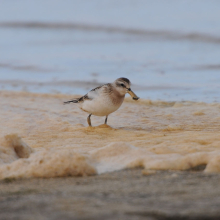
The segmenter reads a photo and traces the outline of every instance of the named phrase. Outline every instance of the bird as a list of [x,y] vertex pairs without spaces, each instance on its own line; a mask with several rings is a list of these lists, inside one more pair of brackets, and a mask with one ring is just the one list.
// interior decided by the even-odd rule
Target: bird
[[133,100],[137,100],[140,98],[131,90],[130,86],[131,84],[129,79],[122,77],[117,79],[112,83],[108,83],[97,87],[88,92],[87,94],[79,98],[74,99],[64,102],[64,104],[75,103],[77,104],[79,108],[85,112],[89,113],[89,116],[87,118],[88,125],[91,127],[92,126],[91,121],[91,117],[92,115],[99,116],[105,116],[105,124],[107,124],[108,116],[112,113],[116,111],[122,104],[124,100],[126,93],[129,93]]

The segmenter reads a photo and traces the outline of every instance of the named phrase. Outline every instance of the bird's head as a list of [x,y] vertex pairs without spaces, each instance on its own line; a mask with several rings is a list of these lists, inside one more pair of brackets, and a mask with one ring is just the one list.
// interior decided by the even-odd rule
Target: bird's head
[[114,84],[117,90],[120,94],[120,95],[124,96],[127,93],[129,93],[134,100],[138,100],[140,98],[131,90],[130,86],[131,84],[129,79],[125,78],[121,77],[123,78],[119,78],[115,80]]

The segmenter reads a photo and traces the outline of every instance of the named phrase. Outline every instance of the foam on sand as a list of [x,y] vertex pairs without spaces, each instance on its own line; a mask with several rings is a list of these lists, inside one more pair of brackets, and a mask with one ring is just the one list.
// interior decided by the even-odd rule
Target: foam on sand
[[[5,137],[8,141],[9,146],[1,147],[1,150],[3,158],[13,158],[14,156],[14,161],[10,163],[3,162],[0,166],[0,178],[30,177],[52,177],[73,176],[77,176],[92,175],[96,174],[96,170],[92,166],[88,164],[85,157],[69,149],[55,149],[43,149],[39,151],[34,153],[33,149],[23,142],[19,136],[14,134],[10,136],[10,141],[8,136]],[[12,149],[10,152],[6,152],[9,147]],[[27,154],[32,151],[32,154]],[[4,153],[4,148],[6,150]],[[19,151],[17,150],[19,147]]]
[[105,118],[93,117],[93,124],[99,126],[88,128],[86,122],[87,114],[83,113],[74,105],[65,106],[61,103],[71,97],[64,95],[34,94],[23,92],[1,92],[0,127],[1,134],[0,141],[0,179],[11,178],[50,177],[75,176],[92,175],[119,170],[127,168],[142,167],[145,175],[151,174],[158,170],[188,170],[201,165],[205,166],[204,172],[220,173],[220,139],[219,135],[220,125],[220,104],[214,103],[210,104],[189,102],[169,103],[160,101],[154,102],[147,100],[132,102],[129,97],[120,109],[111,115],[108,122],[112,127],[102,124]]
[[175,153],[171,154],[155,154],[148,150],[144,149],[140,149],[130,145],[126,143],[116,142],[117,143],[112,143],[104,147],[99,149],[92,153],[92,157],[97,162],[96,166],[99,174],[101,173],[129,168],[142,167],[148,170],[187,170],[196,167],[200,165],[207,165],[205,171],[206,172],[220,172],[220,151],[206,152],[200,152],[183,155]]

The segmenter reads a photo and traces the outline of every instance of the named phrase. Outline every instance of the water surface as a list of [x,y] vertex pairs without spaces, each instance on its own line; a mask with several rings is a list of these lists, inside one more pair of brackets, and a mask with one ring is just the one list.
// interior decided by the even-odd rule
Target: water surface
[[111,82],[122,76],[129,78],[133,84],[133,88],[140,97],[154,100],[179,101],[185,100],[211,102],[219,102],[220,68],[220,1],[190,1],[178,2],[170,0],[165,2],[157,1],[103,1],[99,0],[91,1],[75,1],[22,1],[10,3],[5,1],[0,9],[0,34],[1,38],[0,45],[1,50],[0,57],[0,89],[7,90],[22,90],[34,92],[53,93],[84,94],[94,87],[104,83]]

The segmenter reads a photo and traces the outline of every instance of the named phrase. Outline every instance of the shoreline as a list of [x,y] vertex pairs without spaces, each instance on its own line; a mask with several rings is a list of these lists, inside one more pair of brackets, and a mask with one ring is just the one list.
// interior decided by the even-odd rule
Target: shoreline
[[108,125],[103,125],[103,117],[92,117],[92,123],[95,127],[87,127],[86,119],[88,115],[80,110],[76,105],[63,105],[63,101],[75,96],[59,94],[54,95],[48,94],[37,94],[25,92],[0,92],[2,107],[0,111],[1,116],[0,120],[1,128],[0,150],[2,151],[0,169],[0,178],[47,177],[93,175],[131,168],[142,167],[147,174],[157,170],[188,170],[198,166],[205,165],[205,173],[220,173],[220,139],[218,135],[220,124],[220,104],[216,103],[176,102],[155,101],[147,100],[134,101],[128,97],[119,110],[110,115]]

